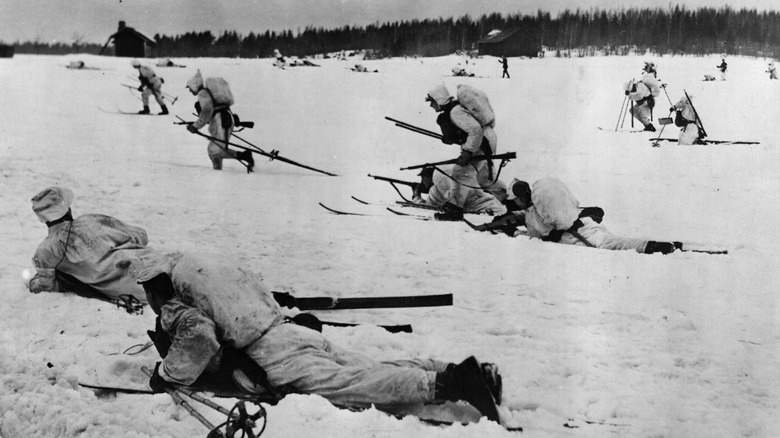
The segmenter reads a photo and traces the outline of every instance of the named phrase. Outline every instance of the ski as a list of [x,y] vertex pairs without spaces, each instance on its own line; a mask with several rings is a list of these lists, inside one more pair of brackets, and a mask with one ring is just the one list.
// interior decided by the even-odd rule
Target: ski
[[386,210],[394,214],[399,216],[403,216],[417,219],[422,220],[432,220],[436,219],[434,217],[416,214],[406,213],[395,210],[389,207],[386,207]]
[[150,116],[164,116],[164,114],[151,113],[151,112],[147,114],[137,113],[139,112],[125,111],[120,109],[112,110],[108,110],[98,106],[98,109],[102,111],[103,112],[111,114],[127,115]]
[[323,297],[296,297],[286,292],[272,291],[275,299],[280,306],[291,308],[297,308],[301,310],[331,310],[354,309],[395,308],[449,306],[453,305],[453,294],[423,295],[378,297],[359,297],[345,298]]
[[[457,403],[450,402],[440,405],[424,405],[417,408],[402,412],[395,412],[379,411],[386,415],[399,419],[409,416],[415,417],[421,422],[431,426],[445,427],[455,425],[467,425],[479,420],[476,414],[466,415],[459,419],[457,418],[462,411],[470,411],[474,408]],[[198,393],[205,393],[212,397],[236,399],[256,403],[265,403],[274,406],[278,401],[271,396],[251,394],[238,390],[221,390],[217,388],[203,388],[172,385],[174,389],[181,391],[191,399],[191,394],[196,396],[196,400],[203,398],[197,397]],[[88,383],[79,381],[80,386],[94,391],[98,397],[120,394],[139,395],[153,395],[155,394],[150,388],[110,386]],[[335,408],[352,412],[362,412],[368,408],[332,404]],[[508,426],[498,423],[508,431],[513,432],[522,432],[522,427],[516,426]],[[580,426],[572,426],[565,422],[564,427],[575,428]]]
[[652,132],[650,131],[646,131],[643,129],[619,129],[617,130],[609,128],[597,127],[597,129],[608,132],[625,133],[633,133]]
[[[709,144],[718,145],[745,145],[760,144],[760,142],[754,141],[743,141],[739,140],[735,141],[725,140],[712,140],[706,139],[704,141],[704,145],[711,145]],[[649,140],[657,141],[678,142],[678,139],[670,138],[661,138],[659,139],[651,139]],[[703,144],[695,143],[693,145],[701,145]]]
[[[319,203],[320,206],[327,210],[327,211],[336,215],[351,216],[375,217],[378,215],[374,215],[334,209],[323,204],[324,203]],[[422,220],[431,220],[434,218],[426,216],[402,213],[388,208],[386,209],[398,216],[407,217],[411,219]]]
[[363,216],[369,216],[369,215],[361,213],[350,212],[338,210],[329,207],[320,202],[319,205],[326,210],[334,214],[339,215]]

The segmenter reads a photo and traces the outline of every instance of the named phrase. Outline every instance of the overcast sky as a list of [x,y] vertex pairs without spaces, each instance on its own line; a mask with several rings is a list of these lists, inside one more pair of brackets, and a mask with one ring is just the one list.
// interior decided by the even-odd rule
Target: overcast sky
[[667,0],[395,0],[109,0],[0,0],[0,41],[7,43],[22,41],[60,42],[68,44],[79,38],[86,42],[103,43],[117,29],[118,21],[123,20],[130,26],[150,36],[158,33],[171,36],[191,31],[212,31],[216,36],[226,30],[234,30],[241,33],[304,29],[308,26],[327,28],[428,18],[457,17],[467,14],[476,17],[488,13],[534,13],[540,9],[556,14],[565,9],[608,9],[656,7],[667,8],[672,4],[684,5],[689,8],[730,6],[738,9],[744,7],[762,10],[780,10],[777,0],[734,0],[719,2],[711,0],[682,0],[672,3]]

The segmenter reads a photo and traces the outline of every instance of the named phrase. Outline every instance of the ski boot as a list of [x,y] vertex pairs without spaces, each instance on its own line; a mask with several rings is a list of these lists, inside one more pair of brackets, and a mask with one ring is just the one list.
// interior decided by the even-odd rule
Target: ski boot
[[441,221],[459,221],[463,220],[463,209],[455,205],[450,203],[446,203],[443,207],[441,213],[435,213],[434,216],[435,219]]
[[483,377],[481,366],[475,357],[471,356],[459,364],[449,366],[442,372],[436,373],[435,394],[435,400],[456,401],[465,401],[470,404],[489,420],[498,422],[499,418],[496,402],[490,389]]
[[649,124],[645,125],[644,131],[651,132],[656,132],[656,129],[652,123],[647,123]]
[[496,405],[501,405],[502,399],[502,378],[498,370],[498,366],[492,363],[486,363],[481,363],[481,375],[495,401]]
[[150,110],[148,106],[144,106],[142,110],[137,113],[139,114],[150,114]]
[[[672,242],[666,242],[648,241],[645,248],[644,253],[649,254],[657,253],[668,254],[673,253],[677,249],[678,249],[676,244]],[[680,243],[680,248],[682,245]]]
[[163,105],[161,108],[161,113],[160,111],[159,115],[165,115],[169,114],[167,107],[168,106]]
[[247,173],[252,173],[254,166],[254,160],[251,151],[247,150],[236,153],[236,159],[247,162]]

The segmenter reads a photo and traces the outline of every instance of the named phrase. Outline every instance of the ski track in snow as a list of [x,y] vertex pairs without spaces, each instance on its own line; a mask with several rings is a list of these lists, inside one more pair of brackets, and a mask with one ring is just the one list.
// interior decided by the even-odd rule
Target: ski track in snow
[[[97,108],[140,108],[140,102],[120,85],[132,71],[128,59],[78,55],[79,59],[104,70],[72,71],[60,67],[76,56],[19,56],[0,60],[0,82],[5,83],[0,167],[2,252],[0,256],[0,436],[164,437],[205,436],[207,430],[166,395],[121,395],[101,398],[76,384],[80,375],[98,372],[127,384],[127,371],[157,361],[154,348],[133,356],[121,353],[147,341],[146,331],[154,326],[154,314],[130,315],[107,303],[61,294],[28,294],[22,274],[47,230],[31,212],[30,197],[55,183],[74,190],[73,214],[104,213],[147,229],[152,247],[210,253],[261,272],[269,287],[298,295],[365,296],[454,293],[454,307],[315,312],[328,320],[385,324],[413,324],[414,334],[391,334],[372,326],[324,329],[333,342],[381,359],[427,356],[458,362],[469,355],[498,364],[504,377],[504,402],[527,437],[693,436],[780,436],[776,415],[778,402],[778,232],[780,180],[778,82],[767,80],[765,59],[729,58],[728,81],[703,82],[720,57],[664,57],[655,59],[672,101],[689,92],[712,139],[761,141],[761,145],[707,146],[649,145],[656,133],[623,135],[594,128],[614,126],[623,98],[621,84],[639,76],[644,57],[509,59],[512,79],[500,79],[500,65],[490,56],[468,64],[480,78],[444,77],[459,57],[364,61],[379,74],[361,75],[343,68],[350,63],[320,59],[321,68],[278,71],[269,59],[180,59],[187,69],[153,68],[166,79],[163,91],[180,97],[167,117],[120,117]],[[443,81],[453,93],[457,83],[469,83],[487,92],[496,113],[500,152],[516,151],[518,155],[501,173],[505,182],[517,177],[532,182],[547,175],[563,179],[583,204],[605,208],[605,225],[616,234],[702,243],[729,249],[728,256],[686,253],[667,256],[605,251],[474,232],[464,224],[411,220],[387,213],[363,217],[332,215],[316,204],[374,213],[385,207],[357,205],[349,196],[390,204],[398,198],[389,184],[367,178],[367,173],[413,181],[417,173],[398,171],[402,167],[456,157],[458,150],[388,123],[385,115],[435,131],[435,115],[423,99],[428,90]],[[371,410],[357,413],[338,410],[318,396],[291,396],[269,409],[266,436],[425,437],[513,436],[490,422],[434,428],[409,417],[399,420]],[[240,134],[263,149],[342,176],[330,177],[258,157],[254,174],[227,160],[221,173],[210,169],[205,140],[174,124],[174,114],[191,121],[194,100],[183,86],[195,70],[228,79],[236,99],[235,112],[257,126]],[[654,118],[667,117],[664,94],[658,98]],[[666,126],[663,137],[677,137],[677,127]],[[575,430],[561,426],[570,418],[580,422]],[[201,409],[215,423],[221,416]],[[615,425],[585,424],[583,419]]]

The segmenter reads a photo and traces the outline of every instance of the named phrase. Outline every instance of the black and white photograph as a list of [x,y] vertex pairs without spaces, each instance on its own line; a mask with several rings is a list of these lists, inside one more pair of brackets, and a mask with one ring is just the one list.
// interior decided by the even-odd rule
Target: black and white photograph
[[236,0],[225,2],[199,0],[3,0],[0,10],[0,242],[0,438],[59,437],[327,437],[354,438],[568,437],[780,437],[780,237],[780,86],[774,64],[780,57],[780,7],[775,1],[634,0]]

